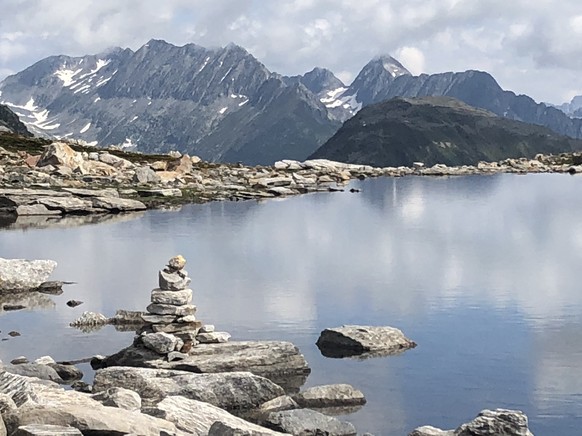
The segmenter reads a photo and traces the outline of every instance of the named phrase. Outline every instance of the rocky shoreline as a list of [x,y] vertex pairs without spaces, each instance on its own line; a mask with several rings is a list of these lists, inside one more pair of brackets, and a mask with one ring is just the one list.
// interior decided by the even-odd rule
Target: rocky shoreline
[[36,146],[33,150],[17,144],[12,147],[0,147],[0,221],[7,225],[17,217],[101,216],[105,214],[136,211],[179,204],[227,200],[257,200],[316,192],[342,191],[351,180],[374,177],[486,175],[501,173],[582,173],[582,153],[551,155],[538,155],[533,159],[519,158],[490,163],[481,162],[473,166],[449,167],[445,165],[426,167],[420,161],[412,167],[391,167],[381,168],[322,160],[310,160],[303,162],[285,160],[277,162],[271,167],[207,163],[196,157],[174,153],[167,155],[147,155],[99,149],[60,142]]

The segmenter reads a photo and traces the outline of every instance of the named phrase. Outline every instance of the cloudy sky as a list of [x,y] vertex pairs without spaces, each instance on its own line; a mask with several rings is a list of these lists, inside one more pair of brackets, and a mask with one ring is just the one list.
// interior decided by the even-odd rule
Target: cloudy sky
[[530,95],[536,100],[560,103],[582,93],[582,5],[579,0],[383,0],[57,0],[3,0],[0,18],[0,78],[23,69],[40,59],[55,54],[81,55],[97,53],[111,46],[138,48],[152,38],[163,39],[177,45],[193,42],[206,46],[220,46],[233,42],[245,47],[269,68],[282,74],[299,74],[318,66],[329,68],[348,84],[367,61],[377,54],[392,54],[415,74],[478,69],[491,72],[503,88]]

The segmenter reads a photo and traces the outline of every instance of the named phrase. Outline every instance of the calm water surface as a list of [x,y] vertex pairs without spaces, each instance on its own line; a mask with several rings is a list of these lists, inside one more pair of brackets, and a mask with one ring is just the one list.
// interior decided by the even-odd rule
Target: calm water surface
[[[149,302],[150,290],[156,286],[158,269],[175,253],[187,257],[199,318],[231,333],[234,339],[278,339],[294,341],[313,368],[306,386],[347,382],[364,391],[369,404],[347,417],[360,431],[389,436],[405,435],[416,426],[428,424],[449,429],[473,418],[482,408],[519,408],[527,413],[533,433],[539,435],[580,435],[582,417],[582,177],[558,175],[501,175],[451,178],[389,178],[354,183],[362,192],[308,195],[279,201],[227,203],[185,206],[179,212],[157,211],[94,225],[23,230],[13,227],[0,230],[0,256],[10,258],[50,258],[60,263],[52,278],[76,281],[61,296],[30,299],[25,311],[0,313],[0,336],[5,339],[9,330],[18,330],[23,335],[0,343],[0,358],[6,362],[21,354],[31,359],[49,354],[59,361],[115,352],[130,343],[134,334],[117,332],[111,326],[89,335],[68,327],[68,323],[87,309],[113,315],[116,309],[143,310]],[[323,358],[314,344],[322,329],[349,323],[399,326],[419,347],[396,357],[361,360]],[[64,304],[72,298],[85,302],[74,310]]]

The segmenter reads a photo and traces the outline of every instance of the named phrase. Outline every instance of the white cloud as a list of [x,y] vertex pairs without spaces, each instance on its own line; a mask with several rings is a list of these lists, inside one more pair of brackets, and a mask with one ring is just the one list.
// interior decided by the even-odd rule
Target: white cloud
[[415,47],[409,47],[407,46],[399,48],[396,52],[396,57],[412,74],[417,75],[422,74],[425,70],[425,57],[422,51]]
[[4,5],[0,23],[0,69],[19,70],[44,57],[55,54],[79,55],[99,52],[110,46],[137,48],[151,38],[160,38],[176,44],[191,42],[207,46],[216,46],[234,42],[245,47],[270,68],[284,74],[299,74],[320,65],[342,73],[343,77],[354,76],[374,55],[387,54],[409,56],[399,59],[414,71],[440,72],[453,70],[486,69],[505,86],[519,93],[526,93],[539,100],[558,101],[573,88],[579,88],[578,72],[582,66],[582,8],[577,0],[563,0],[558,8],[551,0],[528,1],[484,0],[477,2],[469,0],[411,0],[404,3],[394,0],[282,0],[275,2],[259,2],[251,0],[169,0],[162,2],[151,0],[85,0],[38,0],[34,1],[14,0]]

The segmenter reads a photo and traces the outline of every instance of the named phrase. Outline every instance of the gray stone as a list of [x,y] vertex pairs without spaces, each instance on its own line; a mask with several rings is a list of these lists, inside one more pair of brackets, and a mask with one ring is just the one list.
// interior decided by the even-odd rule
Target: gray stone
[[193,332],[193,333],[197,332],[202,322],[196,321],[198,322],[187,322],[189,323],[182,322],[167,324],[155,324],[151,325],[152,330],[155,332],[174,333]]
[[494,410],[484,410],[474,419],[468,423],[460,425],[456,430],[443,430],[430,426],[426,426],[420,427],[411,432],[408,436],[533,436],[528,427],[528,421],[527,416],[520,411],[500,409]]
[[106,406],[115,407],[126,410],[135,411],[139,411],[141,408],[141,398],[136,392],[128,389],[118,387],[114,387],[92,395],[92,398],[100,402]]
[[162,418],[175,424],[178,429],[191,434],[205,435],[209,433],[211,427],[215,422],[219,421],[229,426],[232,426],[253,436],[279,436],[282,434],[248,422],[231,414],[224,410],[208,403],[186,398],[182,396],[171,396],[164,399],[153,408],[147,411],[154,415]]
[[123,198],[109,197],[96,197],[92,199],[92,206],[95,208],[104,209],[110,212],[116,213],[121,212],[138,211],[145,210],[146,208],[145,204],[137,200]]
[[80,197],[108,197],[106,198],[115,197],[119,197],[119,193],[116,189],[112,188],[100,189],[88,189],[70,188],[66,187],[61,190],[67,192],[73,195]]
[[34,290],[39,287],[42,283],[47,281],[50,276],[57,265],[56,261],[48,260],[38,260],[10,259],[0,258],[0,293],[9,292],[18,292]]
[[408,349],[416,347],[416,343],[405,337],[399,329],[391,327],[359,326],[355,325],[349,325],[336,328],[322,330],[317,345],[324,356],[329,357],[345,357],[367,353],[374,355],[385,355],[396,354]]
[[196,306],[192,305],[174,306],[176,305],[162,304],[153,303],[148,305],[146,309],[149,313],[157,315],[169,315],[182,316],[195,315],[196,311]]
[[197,321],[196,317],[193,315],[187,315],[189,316],[180,317],[176,319],[176,322],[179,323],[192,323]]
[[188,354],[177,351],[169,352],[167,358],[169,362],[183,360],[187,358],[188,358]]
[[61,215],[61,210],[52,210],[48,209],[45,205],[41,204],[33,204],[31,205],[20,205],[16,207],[16,214],[19,216],[36,216],[57,215]]
[[[16,365],[25,364],[29,363],[29,361],[27,357],[23,356],[19,356],[11,360],[11,364]],[[12,334],[9,333],[9,335],[15,337],[15,336],[19,336],[21,335],[17,332],[16,332]]]
[[11,396],[5,393],[0,393],[0,415],[3,415],[8,413],[17,409],[17,406]]
[[142,320],[148,323],[159,324],[166,324],[175,322],[177,320],[177,316],[173,315],[161,315],[145,314],[141,316]]
[[455,432],[455,436],[487,436],[491,435],[500,436],[533,436],[528,427],[528,419],[526,415],[520,411],[501,409],[481,411],[477,417],[469,423],[461,425]]
[[86,311],[78,318],[69,324],[73,327],[94,326],[104,325],[108,323],[109,319],[103,315],[99,313],[90,312]]
[[362,405],[367,402],[362,392],[347,384],[335,384],[331,385],[317,386],[309,388],[304,391],[299,393],[294,396],[295,401],[303,408],[316,408],[339,407]]
[[35,359],[33,363],[40,364],[47,364],[56,363],[56,361],[50,356],[43,356],[36,359]]
[[139,184],[156,183],[160,181],[160,177],[157,175],[155,171],[148,166],[139,167],[135,168],[135,173],[133,176],[132,181]]
[[38,203],[42,204],[51,210],[58,210],[64,213],[91,213],[95,212],[92,201],[73,197],[42,197],[37,199]]
[[211,324],[205,324],[207,325],[203,325],[200,329],[200,333],[213,333],[215,330],[215,326]]
[[357,433],[355,427],[350,423],[341,421],[336,418],[325,415],[319,412],[307,409],[297,409],[270,413],[262,424],[274,430],[293,434],[294,435],[320,435],[355,436]]
[[226,332],[214,332],[210,333],[200,333],[196,336],[196,340],[200,343],[203,344],[226,343],[230,339],[231,335]]
[[196,374],[183,371],[161,370],[144,368],[113,367],[97,370],[93,387],[95,393],[114,387],[122,387],[136,391],[140,396],[144,405],[152,405],[169,396],[180,395],[188,398],[206,402],[227,410],[256,408],[264,402],[284,394],[283,389],[265,378],[257,376],[247,372],[237,372],[213,374]]
[[187,276],[187,272],[183,270],[181,271],[169,272],[165,270],[161,270],[159,273],[159,289],[167,291],[178,291],[183,290],[188,288],[192,280]]
[[158,333],[153,333],[142,335],[141,339],[145,347],[149,348],[159,354],[166,354],[175,350],[178,340],[178,338],[173,335],[166,333],[160,332],[156,332]]
[[193,294],[191,289],[186,289],[178,291],[166,291],[159,289],[154,289],[151,293],[151,302],[159,304],[166,304],[180,306],[187,305],[192,302],[192,294]]
[[74,365],[70,364],[50,363],[49,362],[48,366],[55,370],[59,376],[66,383],[70,383],[79,380],[83,378],[83,372],[78,368]]
[[20,426],[14,434],[14,436],[59,436],[78,435],[82,436],[81,431],[76,428],[68,426],[51,425],[43,424],[32,424],[30,425]]
[[22,363],[24,364],[10,365],[6,365],[1,369],[12,374],[30,377],[35,377],[42,380],[46,380],[58,383],[63,383],[64,381],[62,379],[54,369],[47,365],[38,364],[30,363]]
[[283,396],[279,397],[264,403],[259,407],[259,411],[265,413],[275,412],[284,410],[288,410],[299,409],[300,407],[297,403],[292,397],[288,395]]
[[285,433],[276,432],[262,427],[258,430],[249,429],[247,425],[237,425],[220,421],[215,421],[212,425],[208,431],[208,436],[265,436],[275,434],[280,435]]

